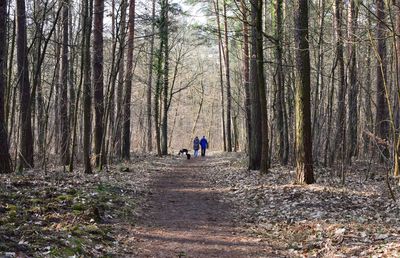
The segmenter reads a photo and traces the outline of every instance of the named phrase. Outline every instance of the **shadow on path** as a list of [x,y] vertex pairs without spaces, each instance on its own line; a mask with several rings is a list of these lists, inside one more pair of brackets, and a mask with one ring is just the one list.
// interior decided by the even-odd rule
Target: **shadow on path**
[[232,215],[234,211],[231,205],[223,201],[224,189],[215,187],[207,179],[207,174],[218,172],[214,168],[218,159],[209,157],[205,159],[189,160],[175,160],[168,165],[154,171],[153,181],[151,186],[152,192],[147,203],[147,208],[143,211],[134,234],[138,247],[138,257],[268,257],[268,248],[257,239],[249,237],[244,230],[234,224]]

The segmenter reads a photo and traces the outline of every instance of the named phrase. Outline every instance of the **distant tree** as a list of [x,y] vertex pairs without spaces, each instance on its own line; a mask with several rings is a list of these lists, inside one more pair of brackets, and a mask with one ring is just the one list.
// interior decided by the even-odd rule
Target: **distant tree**
[[12,172],[12,168],[11,159],[9,152],[9,148],[7,130],[5,115],[5,97],[4,99],[5,93],[7,77],[6,71],[7,63],[7,52],[6,50],[7,46],[6,42],[7,36],[7,17],[8,19],[7,10],[7,2],[9,2],[5,0],[0,2],[0,173],[8,173]]
[[311,127],[310,94],[310,61],[309,46],[308,23],[308,0],[295,0],[295,7],[296,12],[295,17],[295,33],[296,55],[296,183],[301,184],[310,184],[315,182],[313,174],[312,146]]

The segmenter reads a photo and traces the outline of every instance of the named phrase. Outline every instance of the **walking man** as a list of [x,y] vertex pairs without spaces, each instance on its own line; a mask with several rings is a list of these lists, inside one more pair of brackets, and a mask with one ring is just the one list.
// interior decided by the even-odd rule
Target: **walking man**
[[200,141],[201,151],[201,156],[204,157],[206,152],[206,150],[208,147],[208,143],[204,135]]

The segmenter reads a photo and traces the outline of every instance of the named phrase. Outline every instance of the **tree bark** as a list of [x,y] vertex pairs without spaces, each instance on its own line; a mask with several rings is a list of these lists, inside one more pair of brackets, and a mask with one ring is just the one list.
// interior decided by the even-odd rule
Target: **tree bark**
[[283,23],[283,9],[282,11],[283,0],[276,0],[276,33],[276,47],[275,54],[277,66],[276,75],[276,83],[277,87],[276,92],[276,115],[277,119],[278,139],[279,146],[278,147],[279,158],[282,165],[286,165],[288,162],[288,144],[289,146],[288,137],[288,132],[286,126],[287,124],[285,120],[286,115],[285,102],[285,89],[284,85],[283,64],[283,49],[282,45]]
[[338,69],[339,69],[338,74],[339,78],[338,91],[337,108],[336,127],[335,138],[333,147],[331,151],[331,156],[330,161],[331,165],[335,159],[338,158],[343,161],[345,157],[346,151],[346,145],[344,141],[346,133],[346,109],[345,105],[346,95],[346,84],[345,75],[344,56],[344,52],[342,26],[342,20],[343,4],[342,0],[335,0],[335,13],[334,22],[335,26],[336,46],[336,54]]
[[7,17],[8,19],[7,10],[7,2],[9,2],[5,0],[0,2],[0,173],[12,173],[12,165],[11,158],[9,152],[9,148],[7,130],[5,115],[5,109],[4,100],[7,78],[6,67],[7,69]]
[[296,12],[295,17],[295,33],[296,55],[296,68],[297,73],[296,78],[296,183],[301,184],[310,184],[315,182],[313,174],[312,145],[311,129],[310,92],[310,59],[309,48],[308,25],[308,0],[295,0],[295,7]]
[[90,46],[90,39],[92,19],[91,13],[93,2],[93,0],[87,1],[82,1],[82,5],[83,15],[82,19],[83,21],[83,36],[82,43],[83,53],[82,57],[83,75],[83,151],[84,171],[87,175],[92,173],[90,158],[90,147],[91,125],[91,77]]
[[[388,104],[386,94],[389,94],[387,84],[387,57],[385,25],[385,0],[376,0],[376,7],[377,27],[376,32],[377,44],[376,48],[378,53],[377,67],[376,94],[376,122],[375,120],[376,128],[376,133],[378,137],[385,140],[389,140],[389,117]],[[388,158],[389,156],[389,152],[388,148],[384,146],[380,146],[380,150],[383,157]]]
[[226,133],[225,118],[225,102],[224,91],[223,70],[223,46],[221,28],[219,10],[219,2],[218,0],[214,0],[213,2],[216,15],[217,23],[218,38],[219,46],[218,44],[219,54],[219,76],[220,80],[221,98],[221,118],[222,124],[221,131],[222,129],[223,146],[223,150],[226,151],[227,149]]
[[162,131],[161,146],[161,155],[167,155],[168,153],[168,108],[169,80],[169,24],[168,26],[169,21],[168,17],[169,7],[169,0],[162,0],[161,12],[163,17],[161,19],[161,26],[162,28],[160,37],[162,37],[165,45],[164,51],[164,67],[163,74],[164,78],[163,85],[163,105],[162,124],[162,128],[161,133]]
[[61,134],[60,149],[60,160],[62,165],[68,165],[70,156],[69,153],[69,142],[70,130],[69,126],[68,105],[68,82],[69,62],[68,58],[69,44],[69,0],[64,0],[62,3],[63,7],[62,24],[62,48],[60,76],[60,81],[59,85],[61,86],[60,91],[60,130]]
[[251,123],[251,111],[250,82],[250,76],[249,72],[250,70],[249,64],[250,60],[249,53],[249,26],[247,17],[248,15],[248,10],[246,5],[245,0],[241,0],[241,8],[243,23],[243,84],[245,92],[245,105],[246,123],[247,135],[246,133],[247,139],[247,149],[249,149],[250,144],[250,140],[252,132]]
[[251,108],[251,123],[252,133],[250,138],[249,155],[249,169],[253,170],[257,170],[261,168],[262,146],[261,140],[262,138],[262,126],[260,122],[262,117],[261,110],[261,101],[259,89],[259,77],[258,73],[259,71],[258,66],[259,64],[257,47],[259,31],[257,25],[258,15],[262,10],[259,5],[261,1],[257,0],[251,0],[251,50],[250,57],[251,55],[250,64],[250,86]]
[[230,73],[229,42],[228,33],[227,10],[227,5],[226,0],[223,0],[224,23],[224,29],[225,51],[225,65],[226,87],[227,102],[226,109],[226,133],[227,151],[230,152],[232,151],[232,126],[231,115],[232,107],[231,84]]
[[355,37],[357,26],[357,9],[355,0],[350,0],[349,8],[348,13],[348,28],[349,50],[349,84],[348,103],[349,101],[348,110],[348,122],[349,126],[348,135],[349,144],[348,155],[348,163],[350,163],[352,157],[357,155],[358,151],[357,137],[358,133],[357,127],[358,125],[358,101],[357,64],[356,37]]
[[133,60],[134,40],[135,18],[135,0],[131,0],[129,8],[129,22],[128,20],[129,33],[128,38],[127,67],[125,83],[125,94],[123,104],[123,108],[124,112],[123,117],[123,130],[122,153],[122,157],[126,160],[130,160],[130,139],[131,131],[130,133],[131,109],[131,92],[132,88],[133,66]]
[[104,0],[95,0],[94,4],[93,17],[93,68],[93,82],[94,98],[95,120],[94,141],[94,145],[95,165],[98,169],[102,170],[103,161],[105,161],[105,158],[101,152],[102,150],[102,142],[104,129],[103,127],[104,105],[104,96],[103,89],[104,85],[103,78],[104,80],[103,69],[103,26],[104,4]]
[[152,120],[152,96],[153,74],[154,51],[155,37],[154,38],[155,31],[155,8],[156,0],[152,0],[152,19],[150,44],[149,65],[149,71],[147,83],[147,149],[150,153],[153,149],[152,138],[153,138],[152,133],[153,135]]
[[123,91],[125,71],[125,58],[124,60],[125,55],[126,33],[126,19],[127,5],[128,7],[127,0],[122,0],[120,5],[121,13],[120,24],[120,28],[121,32],[120,39],[119,50],[121,58],[121,62],[119,64],[118,82],[117,91],[116,101],[117,105],[117,110],[115,130],[114,145],[114,149],[117,157],[121,158],[122,153],[122,149],[121,145],[122,139],[121,135],[122,133],[123,109]]
[[33,146],[33,138],[31,120],[31,109],[30,104],[31,102],[29,77],[28,56],[26,24],[25,0],[16,0],[17,10],[17,59],[19,75],[18,76],[19,80],[20,98],[20,143],[19,164],[18,169],[20,172],[24,168],[30,168],[34,167]]

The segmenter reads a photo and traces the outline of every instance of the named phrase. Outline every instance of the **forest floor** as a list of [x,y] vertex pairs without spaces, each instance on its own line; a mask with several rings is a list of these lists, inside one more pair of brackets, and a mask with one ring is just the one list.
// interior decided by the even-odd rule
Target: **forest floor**
[[[204,158],[187,160],[182,157],[173,156],[162,158],[151,156],[138,157],[130,163],[109,167],[108,171],[90,175],[64,172],[56,167],[46,172],[38,169],[22,174],[0,175],[0,257],[102,257],[106,256],[129,257],[400,257],[400,202],[392,200],[388,189],[384,170],[375,165],[371,167],[366,163],[360,162],[346,170],[345,185],[333,170],[316,168],[317,183],[309,186],[298,186],[293,184],[294,174],[293,168],[283,167],[273,167],[269,174],[262,176],[256,171],[247,171],[242,154],[217,154]],[[400,188],[392,182],[392,189],[395,196],[400,200]],[[374,179],[367,179],[371,171],[375,173]]]

